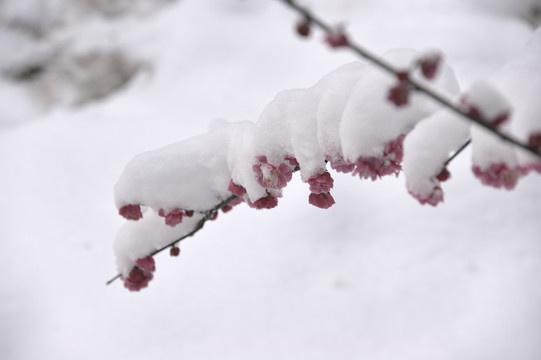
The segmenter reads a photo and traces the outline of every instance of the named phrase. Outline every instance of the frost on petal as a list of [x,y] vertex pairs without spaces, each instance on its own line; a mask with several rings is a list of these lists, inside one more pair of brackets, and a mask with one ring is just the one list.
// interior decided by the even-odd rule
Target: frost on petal
[[328,193],[333,187],[334,181],[330,174],[326,170],[326,172],[314,175],[308,179],[308,182],[311,192],[317,194],[324,193]]
[[331,194],[327,192],[328,193],[321,193],[317,194],[312,192],[309,196],[309,203],[317,207],[324,209],[330,208],[335,203],[334,199]]
[[139,205],[123,205],[119,210],[119,214],[125,218],[129,220],[138,220],[142,218],[143,216]]

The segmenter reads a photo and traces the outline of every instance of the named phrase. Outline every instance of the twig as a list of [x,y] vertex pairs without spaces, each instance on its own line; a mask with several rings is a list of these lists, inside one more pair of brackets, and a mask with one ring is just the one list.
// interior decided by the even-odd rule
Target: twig
[[447,161],[444,163],[444,167],[446,166],[463,151],[471,142],[471,138],[470,138],[457,150],[453,153],[453,155],[449,157]]
[[[510,135],[501,132],[491,125],[470,114],[458,107],[449,100],[423,84],[407,76],[406,80],[413,89],[423,93],[438,103],[464,118],[479,125],[503,140],[513,144],[541,158],[541,149],[536,148],[523,143]],[[399,77],[402,71],[396,68],[391,64],[355,43],[349,39],[340,46],[348,48],[358,55],[368,60],[385,71]],[[336,29],[334,28],[305,8],[299,5],[293,0],[278,0],[296,11],[306,19],[320,28],[328,35],[336,34]]]
[[[198,221],[193,229],[188,233],[173,241],[149,254],[148,256],[153,256],[161,252],[187,238],[192,236],[200,230],[201,230],[206,222],[215,216],[218,211],[229,203],[237,198],[236,194],[231,196],[221,202],[212,208],[203,212],[206,214]],[[122,276],[118,274],[106,282],[106,286],[110,284]]]

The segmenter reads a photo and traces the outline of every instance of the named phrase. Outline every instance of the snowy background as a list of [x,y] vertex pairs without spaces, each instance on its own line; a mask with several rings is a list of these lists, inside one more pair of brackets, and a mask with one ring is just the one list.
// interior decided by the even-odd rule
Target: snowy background
[[[104,282],[116,274],[112,244],[122,220],[113,204],[113,187],[128,160],[138,153],[203,133],[215,119],[256,121],[264,107],[280,90],[310,86],[330,71],[357,58],[346,51],[331,51],[321,44],[321,34],[316,32],[308,42],[291,32],[297,17],[277,1],[59,0],[1,0],[0,5],[0,193],[0,359],[179,359],[492,359],[532,360],[541,358],[541,177],[530,174],[511,193],[482,186],[470,171],[470,154],[463,154],[451,164],[452,179],[444,185],[445,203],[435,208],[422,206],[406,192],[403,176],[371,183],[346,175],[335,175],[335,207],[325,211],[307,204],[308,188],[295,176],[276,209],[259,212],[242,205],[208,225],[193,238],[182,243],[181,257],[157,256],[157,272],[149,287],[139,293],[128,292],[119,281],[107,287]],[[441,48],[463,87],[494,72],[520,50],[538,24],[541,4],[538,0],[384,1],[306,1],[314,11],[335,23],[344,22],[354,39],[379,54],[393,47]]]

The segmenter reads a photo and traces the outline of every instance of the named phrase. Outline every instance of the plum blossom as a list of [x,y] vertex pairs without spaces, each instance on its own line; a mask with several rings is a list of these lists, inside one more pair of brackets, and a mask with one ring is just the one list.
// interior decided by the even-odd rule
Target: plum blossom
[[138,291],[148,286],[148,284],[153,278],[153,273],[155,270],[155,263],[152,255],[144,258],[138,259],[129,274],[128,278],[121,277],[124,283],[124,286],[131,291]]
[[328,193],[321,193],[317,194],[312,192],[309,196],[309,203],[317,207],[324,209],[331,207],[334,203],[335,205],[335,201],[331,194],[327,192]]
[[240,185],[236,184],[231,180],[228,187],[228,190],[235,195],[239,197],[241,197],[246,194],[246,189]]
[[400,135],[400,136],[386,144],[384,150],[382,157],[360,157],[355,163],[355,168],[352,175],[358,175],[362,178],[369,178],[373,181],[383,176],[395,174],[397,177],[401,169],[401,163],[403,156],[403,141],[406,135]]
[[389,89],[387,96],[387,100],[388,100],[398,107],[404,106],[409,103],[410,87],[409,83],[405,80],[400,80],[397,84]]
[[308,179],[308,183],[310,187],[310,192],[317,194],[324,193],[328,193],[333,187],[334,181],[329,172],[325,171],[326,172],[314,175]]
[[333,48],[349,46],[349,40],[347,36],[344,32],[343,29],[339,28],[331,32],[326,35],[325,40],[329,46],[330,45]]
[[503,187],[508,190],[514,189],[519,178],[523,175],[524,171],[519,168],[510,168],[506,163],[492,163],[489,167],[485,168],[475,165],[471,168],[475,175],[483,184],[499,188]]
[[428,204],[434,206],[436,206],[438,203],[443,202],[443,192],[440,186],[436,185],[428,195],[423,195],[409,191],[410,194],[415,198],[422,204]]
[[339,172],[344,173],[348,173],[352,172],[355,168],[355,164],[348,162],[342,158],[336,158],[328,160],[331,168],[336,171]]
[[[160,209],[158,213],[160,216],[165,217],[165,221],[166,225],[173,227],[181,223],[184,216],[185,216],[185,212],[182,210],[177,208],[166,214],[164,210]],[[192,214],[193,216],[193,211]]]
[[437,72],[442,61],[442,55],[437,52],[433,52],[425,54],[418,59],[417,63],[421,70],[421,72],[426,79],[433,80]]
[[134,221],[141,219],[143,216],[139,205],[135,205],[129,204],[131,205],[126,205],[122,206],[119,210],[119,214],[125,218],[129,220],[136,220]]
[[278,204],[278,200],[276,197],[271,194],[267,194],[267,196],[261,198],[252,203],[248,202],[249,205],[257,209],[271,209],[277,206]]
[[288,165],[282,163],[277,167],[269,163],[268,162],[266,156],[260,156],[257,158],[257,162],[252,168],[255,174],[256,181],[263,187],[273,189],[280,189],[286,186],[292,177],[292,172]]

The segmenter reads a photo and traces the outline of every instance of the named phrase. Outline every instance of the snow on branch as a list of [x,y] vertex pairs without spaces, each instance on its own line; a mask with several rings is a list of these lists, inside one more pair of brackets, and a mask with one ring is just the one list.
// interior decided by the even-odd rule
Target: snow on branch
[[[243,202],[254,209],[270,209],[277,206],[283,191],[297,170],[309,189],[308,203],[324,210],[336,204],[331,192],[335,184],[329,169],[376,181],[382,177],[405,172],[407,190],[422,204],[437,205],[445,200],[441,183],[449,179],[448,163],[467,143],[472,143],[472,170],[483,184],[511,190],[520,178],[531,172],[541,173],[541,103],[537,100],[541,89],[541,30],[538,30],[525,50],[492,78],[477,84],[462,94],[452,70],[439,55],[424,54],[411,50],[392,50],[373,63],[352,62],[326,75],[311,87],[282,91],[264,108],[257,122],[215,123],[207,133],[138,155],[128,163],[115,186],[115,203],[120,215],[128,220],[118,232],[114,246],[119,274],[106,283],[121,278],[128,290],[137,291],[147,286],[156,268],[153,256],[167,249],[173,257],[179,255],[178,243],[200,231],[207,221],[215,219],[220,209],[224,214]],[[343,33],[337,33],[291,1],[283,1],[301,11],[305,21],[318,23],[327,33],[327,41],[333,46],[346,46],[355,48]],[[457,119],[460,115],[476,121],[481,127]],[[508,139],[522,139],[518,146]]]
[[[461,107],[424,84],[408,76],[403,70],[398,68],[355,43],[350,38],[341,27],[333,27],[304,7],[292,0],[278,0],[298,12],[302,18],[301,22],[297,25],[297,32],[302,36],[308,36],[312,24],[322,29],[325,33],[325,40],[332,48],[343,47],[348,48],[363,58],[368,60],[381,69],[396,76],[398,80],[396,85],[391,90],[388,98],[399,106],[406,103],[410,90],[421,92],[449,110],[478,125],[503,140],[521,148],[541,158],[541,150],[535,141],[524,142],[498,129],[495,122],[480,116],[479,112],[472,111],[469,107]],[[419,59],[418,65],[422,70],[425,77],[429,78],[433,77],[440,60],[439,54],[428,54],[424,57]]]

